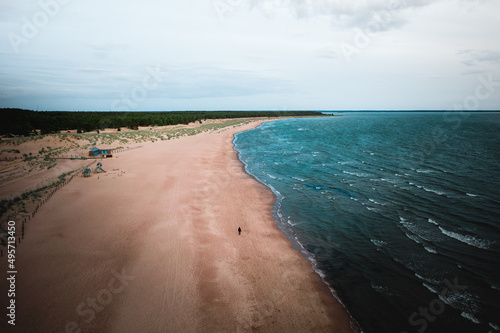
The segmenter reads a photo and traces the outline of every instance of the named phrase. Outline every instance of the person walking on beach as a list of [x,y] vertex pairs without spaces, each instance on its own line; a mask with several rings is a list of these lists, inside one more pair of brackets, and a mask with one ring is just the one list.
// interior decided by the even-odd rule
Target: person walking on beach
[[239,226],[238,231],[239,235],[241,235],[241,231],[242,231],[240,227]]

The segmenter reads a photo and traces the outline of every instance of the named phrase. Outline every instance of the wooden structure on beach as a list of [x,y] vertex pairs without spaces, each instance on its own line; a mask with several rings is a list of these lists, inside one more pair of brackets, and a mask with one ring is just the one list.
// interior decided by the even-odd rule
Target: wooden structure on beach
[[98,162],[95,170],[93,170],[97,173],[102,173],[102,172],[106,173],[107,172],[103,169],[102,168],[102,163],[100,162]]
[[112,153],[111,149],[107,148],[102,149],[104,148],[91,147],[93,148],[89,148],[89,156],[92,157],[112,157]]

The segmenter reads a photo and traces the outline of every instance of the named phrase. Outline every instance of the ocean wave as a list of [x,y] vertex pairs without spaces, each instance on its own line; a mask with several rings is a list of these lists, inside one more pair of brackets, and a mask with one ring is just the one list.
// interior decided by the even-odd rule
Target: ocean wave
[[479,197],[479,195],[468,193],[466,193],[467,196],[474,197]]
[[366,177],[369,175],[365,173],[358,173],[345,171],[341,171],[345,174],[348,174],[353,176],[362,177]]
[[[404,228],[411,232],[413,234],[418,234],[418,229],[416,225],[415,224],[400,216],[399,215],[400,220],[400,224],[402,224]],[[409,237],[407,233],[408,238],[413,239]],[[418,243],[420,243],[419,241]]]
[[412,240],[420,244],[423,244],[422,239],[428,242],[432,242],[436,240],[435,232],[423,226],[419,226],[417,223],[411,222],[400,216],[400,224],[411,233],[409,235],[404,231],[407,237]]
[[373,199],[369,198],[368,200],[373,203],[375,204],[384,206],[388,204],[385,203],[382,203],[378,202]]
[[410,234],[409,234],[405,232],[405,234],[409,239],[414,241],[415,242],[419,244],[422,244],[422,242],[416,235]]
[[371,239],[370,240],[374,245],[378,247],[382,247],[388,244],[387,243],[387,242],[381,240]]
[[447,193],[443,191],[436,190],[427,188],[424,186],[421,187],[425,190],[425,191],[437,194],[443,196],[447,196]]
[[424,247],[424,248],[427,252],[435,254],[437,254],[437,251],[429,247],[425,246]]
[[480,324],[480,321],[471,314],[464,311],[461,314],[461,316],[477,324]]
[[368,207],[367,205],[366,209],[370,211],[373,211],[378,212],[378,209],[372,207]]
[[490,322],[489,325],[490,327],[497,331],[500,331],[500,326],[497,325]]
[[452,292],[454,291],[447,290],[442,292],[438,294],[439,299],[440,299],[445,303],[460,311],[465,312],[469,314],[471,313],[475,314],[480,312],[481,308],[479,304],[479,300],[478,296],[471,294],[465,290],[458,291]]
[[440,281],[434,279],[428,278],[425,277],[417,273],[414,273],[415,276],[421,280],[425,281],[431,284],[436,285],[440,284]]
[[372,289],[373,289],[378,292],[385,295],[392,296],[396,295],[396,293],[388,287],[382,286],[377,285],[372,282],[371,285]]
[[437,294],[439,294],[439,291],[437,289],[430,285],[424,282],[421,284],[426,288],[432,293]]
[[416,172],[419,173],[433,173],[437,171],[426,169],[417,169]]
[[433,193],[444,196],[447,196],[447,193],[443,191],[436,190],[429,188],[426,187],[421,185],[416,184],[412,182],[408,182],[410,183],[408,184],[416,187],[420,189],[422,189],[428,192]]
[[365,205],[367,204],[354,197],[350,197],[350,199],[356,202],[357,202],[363,206],[367,206]]
[[434,220],[430,218],[429,217],[428,222],[437,226],[439,226],[439,224]]
[[443,234],[451,238],[455,239],[459,241],[467,244],[474,247],[482,249],[489,249],[490,247],[494,242],[489,240],[484,240],[472,235],[465,235],[450,231],[445,229],[440,226],[439,228]]
[[300,178],[294,177],[290,177],[293,179],[304,182],[305,180]]

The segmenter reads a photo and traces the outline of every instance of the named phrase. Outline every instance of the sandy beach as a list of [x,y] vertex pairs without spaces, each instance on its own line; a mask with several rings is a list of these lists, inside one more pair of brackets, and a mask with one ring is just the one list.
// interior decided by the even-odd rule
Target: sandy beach
[[[116,154],[116,158],[102,161],[106,173],[94,174],[89,178],[77,177],[55,194],[39,211],[26,227],[29,231],[16,253],[17,274],[16,289],[16,328],[7,324],[3,313],[2,332],[252,332],[351,332],[350,318],[306,260],[297,252],[276,225],[271,212],[275,198],[271,191],[246,173],[232,144],[234,133],[259,126],[261,120],[244,125],[172,140],[144,144],[142,148]],[[3,296],[8,288],[3,278],[0,284]],[[6,256],[2,258],[2,267],[6,267]],[[1,305],[5,312],[6,301]]]

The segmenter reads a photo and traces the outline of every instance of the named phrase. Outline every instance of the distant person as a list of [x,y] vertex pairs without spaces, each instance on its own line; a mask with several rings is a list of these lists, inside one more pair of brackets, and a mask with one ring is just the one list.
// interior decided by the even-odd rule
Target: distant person
[[242,231],[240,227],[239,226],[238,231],[239,235],[241,235],[241,231]]

